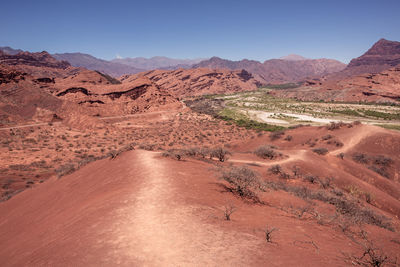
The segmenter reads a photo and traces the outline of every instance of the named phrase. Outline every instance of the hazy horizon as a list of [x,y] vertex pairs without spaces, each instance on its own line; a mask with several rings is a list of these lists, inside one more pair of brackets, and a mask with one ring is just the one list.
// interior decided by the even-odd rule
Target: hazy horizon
[[[133,1],[86,1],[82,3],[76,0],[67,2],[61,1],[21,1],[18,6],[18,12],[4,12],[0,19],[1,25],[6,25],[0,38],[0,45],[30,51],[47,51],[51,53],[68,53],[79,52],[89,54],[101,59],[110,60],[119,57],[125,58],[162,56],[181,59],[209,58],[215,56],[231,60],[247,59],[260,61],[295,54],[308,58],[331,58],[347,63],[353,58],[359,56],[380,39],[400,40],[399,18],[397,12],[400,7],[399,1],[336,1],[332,2],[320,1],[282,1],[278,3],[271,1],[205,1],[201,2],[187,1],[155,1],[148,3]],[[6,2],[2,4],[3,10],[12,10],[16,8],[12,2]]]

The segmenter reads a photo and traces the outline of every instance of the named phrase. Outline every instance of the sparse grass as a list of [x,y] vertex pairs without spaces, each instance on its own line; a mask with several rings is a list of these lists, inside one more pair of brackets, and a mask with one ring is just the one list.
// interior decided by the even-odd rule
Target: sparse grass
[[400,120],[400,113],[390,113],[382,112],[374,110],[361,110],[364,114],[366,116],[373,117],[386,120]]
[[337,110],[339,109],[331,109],[330,112],[335,113],[351,116],[358,117],[363,117],[363,115],[355,110],[349,109]]
[[400,131],[400,125],[386,124],[376,124],[377,126],[387,129]]
[[285,83],[281,84],[269,84],[261,88],[273,89],[277,90],[288,89],[292,89],[300,87],[300,84],[298,83]]

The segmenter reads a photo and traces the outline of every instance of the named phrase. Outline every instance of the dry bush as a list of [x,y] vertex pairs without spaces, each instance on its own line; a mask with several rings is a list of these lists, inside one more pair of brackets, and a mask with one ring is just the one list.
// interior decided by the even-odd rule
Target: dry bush
[[292,171],[294,176],[297,177],[300,175],[300,168],[297,166],[293,166]]
[[215,148],[210,151],[210,156],[211,158],[215,157],[221,162],[223,162],[228,159],[228,155],[231,155],[232,153],[224,148],[220,147],[216,148]]
[[268,169],[270,173],[271,172],[273,174],[278,175],[276,174],[281,174],[283,172],[281,166],[279,164],[275,164],[277,165],[274,165]]
[[68,163],[63,165],[62,165],[55,170],[56,173],[58,177],[59,178],[66,175],[73,173],[76,169],[74,165],[70,163]]
[[140,144],[139,147],[139,149],[147,150],[148,151],[153,151],[155,150],[155,146],[157,145],[153,144]]
[[306,187],[291,185],[281,182],[267,181],[263,185],[274,190],[283,190],[305,200],[318,200],[333,205],[338,213],[344,216],[351,218],[356,222],[374,225],[394,232],[394,229],[389,218],[379,214],[372,210],[359,205],[358,202],[347,198],[345,194],[340,190],[334,189],[332,191],[320,190],[311,190]]
[[318,176],[308,175],[304,177],[304,180],[309,182],[313,184],[314,184],[318,182],[319,182],[319,180]]
[[224,216],[225,220],[230,221],[231,219],[231,215],[236,211],[236,207],[232,204],[227,204],[229,205],[224,206]]
[[357,153],[353,154],[352,158],[355,162],[364,164],[368,164],[369,160],[369,158],[366,154],[360,153]]
[[266,159],[272,159],[278,156],[278,154],[270,147],[272,146],[265,145],[258,147],[254,152],[254,154],[261,158]]
[[272,242],[272,234],[273,232],[278,230],[277,228],[271,227],[273,228],[266,226],[265,230],[264,228],[265,238],[267,242]]
[[283,139],[287,141],[292,141],[293,137],[291,135],[288,135]]
[[378,155],[378,156],[372,158],[373,163],[377,165],[386,166],[384,167],[389,166],[393,163],[393,160],[390,158],[382,155]]
[[333,138],[333,136],[329,134],[324,136],[323,135],[322,140],[328,140]]
[[330,124],[326,126],[327,129],[332,131],[335,130],[339,129],[346,124],[342,122],[331,122]]
[[332,181],[335,179],[331,177],[330,177],[323,179],[319,179],[318,181],[323,189],[327,189],[331,187],[332,187]]
[[313,151],[313,152],[318,154],[321,155],[326,155],[328,153],[328,149],[324,148],[316,148],[311,150]]
[[238,167],[233,166],[224,171],[221,178],[226,181],[233,186],[232,190],[242,197],[253,198],[257,198],[256,193],[253,191],[259,189],[261,185],[258,174],[246,166],[242,166]]
[[371,166],[370,166],[367,168],[373,171],[386,178],[390,178],[390,176],[385,167],[380,167],[373,165]]
[[336,156],[343,160],[345,155],[343,152],[341,153],[340,153]]
[[181,150],[172,149],[165,151],[162,154],[163,157],[168,157],[173,158],[179,160],[177,161],[181,160],[184,154],[185,153]]
[[397,259],[393,259],[388,256],[383,250],[383,249],[376,246],[373,241],[369,239],[366,232],[362,231],[361,233],[362,243],[359,243],[363,249],[363,253],[360,257],[352,256],[350,258],[351,261],[359,265],[375,267],[388,266],[397,266]]
[[277,132],[272,132],[269,137],[271,137],[269,138],[273,141],[281,138],[285,133],[284,131],[275,131]]

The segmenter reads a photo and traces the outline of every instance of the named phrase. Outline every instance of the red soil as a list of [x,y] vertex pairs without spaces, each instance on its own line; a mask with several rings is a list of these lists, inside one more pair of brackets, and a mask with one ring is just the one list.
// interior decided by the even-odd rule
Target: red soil
[[[220,175],[215,168],[216,163],[187,158],[182,161],[164,158],[155,152],[138,150],[124,153],[114,160],[106,159],[92,163],[72,174],[59,179],[53,179],[24,192],[1,204],[0,244],[8,244],[0,249],[0,257],[5,265],[133,265],[260,265],[341,266],[350,264],[349,255],[361,256],[363,251],[359,237],[342,233],[333,221],[324,223],[309,216],[298,218],[292,212],[308,202],[282,191],[259,192],[259,197],[265,204],[256,204],[246,201],[225,190],[227,184],[217,179]],[[363,166],[350,160],[350,151],[363,151],[370,154],[383,153],[393,158],[395,171],[398,175],[399,158],[396,141],[400,140],[399,134],[369,126],[352,126],[330,131],[325,128],[306,127],[288,131],[285,135],[293,135],[292,141],[286,141],[282,138],[271,142],[267,136],[258,137],[245,144],[237,144],[231,159],[219,166],[226,166],[245,157],[256,163],[270,162],[252,156],[244,157],[246,153],[263,144],[271,144],[279,147],[278,151],[294,159],[290,162],[283,158],[272,162],[281,164],[286,171],[294,164],[300,167],[301,172],[321,176],[335,176],[334,185],[340,188],[350,181],[361,188],[373,191],[376,197],[372,205],[364,203],[370,208],[384,213],[391,218],[395,229],[399,230],[398,211],[398,191],[393,198],[390,192],[380,187],[382,181],[387,181],[394,191],[399,189],[398,182],[392,178],[383,180]],[[400,256],[398,246],[393,240],[399,240],[399,234],[375,226],[363,224],[362,229],[366,230],[370,239],[392,258]],[[322,146],[329,147],[331,152],[324,156],[313,153],[308,145],[304,145],[311,133],[316,139],[331,133],[333,139],[344,141],[341,148],[334,148],[322,140],[316,141],[316,147]],[[223,208],[228,203],[234,204],[237,209],[230,222],[223,219]],[[280,228],[273,235],[273,243],[265,242],[263,228],[267,226]],[[264,166],[253,166],[262,176],[262,180],[273,181],[277,179],[273,174],[269,174]],[[330,214],[333,207],[317,200],[315,208],[321,214]],[[296,179],[286,182],[292,185],[302,184],[312,189],[314,185]],[[342,160],[334,155],[344,150],[346,157]],[[358,168],[357,172],[350,173],[347,168]],[[349,141],[345,140],[348,136],[353,136]]]

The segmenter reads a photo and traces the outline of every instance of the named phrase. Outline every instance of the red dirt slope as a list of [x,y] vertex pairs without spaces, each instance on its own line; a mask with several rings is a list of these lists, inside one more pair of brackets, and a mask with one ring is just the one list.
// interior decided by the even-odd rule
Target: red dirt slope
[[[0,249],[0,257],[5,266],[22,265],[120,265],[124,266],[139,265],[192,265],[255,266],[265,265],[278,266],[286,265],[311,266],[347,266],[363,253],[362,241],[354,231],[358,226],[353,224],[348,230],[335,216],[331,217],[332,205],[315,200],[302,199],[281,190],[267,190],[258,194],[264,204],[247,201],[226,190],[229,185],[216,179],[220,174],[214,170],[216,165],[213,161],[188,158],[178,161],[161,157],[158,153],[139,150],[124,153],[114,160],[106,159],[89,164],[78,171],[58,180],[54,179],[24,192],[1,204],[0,244],[8,244]],[[287,187],[306,186],[309,190],[334,191],[338,193],[339,188],[347,188],[348,182],[356,185],[359,191],[349,191],[355,196],[361,190],[371,190],[375,197],[369,205],[360,197],[358,204],[391,218],[395,230],[399,230],[398,211],[390,209],[397,207],[398,192],[391,196],[398,188],[398,175],[380,179],[364,165],[356,162],[350,157],[354,151],[365,153],[370,157],[383,153],[392,157],[390,172],[398,173],[400,159],[397,153],[399,134],[369,126],[352,126],[344,125],[332,131],[326,128],[305,127],[288,131],[279,139],[272,142],[268,136],[256,137],[246,144],[238,144],[231,159],[218,166],[228,168],[230,163],[241,165],[247,161],[261,175],[263,180],[274,184],[284,183]],[[361,229],[368,232],[368,237],[392,259],[399,256],[398,242],[399,234],[370,224],[362,224]],[[293,165],[299,166],[301,174],[317,175],[321,178],[332,175],[336,178],[327,189],[319,189],[318,183],[312,184],[304,178],[280,178],[268,171],[266,165],[281,164],[284,171],[289,171]],[[253,157],[252,150],[261,144],[273,144],[286,156],[271,161]],[[223,209],[228,204],[233,204],[237,209],[230,222],[223,219]],[[273,235],[272,243],[266,242],[263,230],[266,226],[279,228]],[[318,155],[310,150],[317,147],[326,147],[330,152],[325,155]],[[307,205],[315,211],[298,215],[297,209]],[[345,152],[344,159],[337,158],[336,153]],[[288,135],[293,135],[290,141],[283,138]],[[385,187],[382,179],[388,182],[389,187]],[[343,141],[343,146],[334,145]]]
[[120,80],[124,83],[145,77],[149,79],[158,86],[176,97],[191,96],[195,96],[207,94],[230,93],[255,90],[260,85],[251,74],[244,70],[237,71],[233,71],[222,69],[211,69],[199,68],[197,69],[180,69],[171,71],[163,70],[157,70],[129,76],[123,76]]

